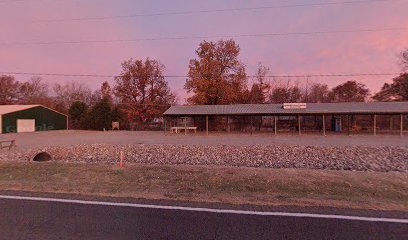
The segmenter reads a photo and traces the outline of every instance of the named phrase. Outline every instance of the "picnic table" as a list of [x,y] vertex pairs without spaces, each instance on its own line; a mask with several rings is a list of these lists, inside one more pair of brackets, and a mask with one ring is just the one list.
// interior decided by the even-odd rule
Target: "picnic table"
[[197,127],[171,127],[170,132],[171,133],[178,133],[184,131],[187,133],[187,132],[191,130],[192,132],[193,130],[195,134],[197,131]]
[[14,143],[17,141],[13,140],[0,140],[0,150],[5,149],[5,148],[9,150],[10,150],[17,145]]

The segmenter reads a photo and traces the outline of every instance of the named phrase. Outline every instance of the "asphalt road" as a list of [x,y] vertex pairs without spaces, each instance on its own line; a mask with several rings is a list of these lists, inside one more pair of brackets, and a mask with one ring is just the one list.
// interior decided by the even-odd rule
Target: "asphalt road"
[[0,239],[154,239],[360,239],[408,239],[408,223],[380,222],[340,219],[302,217],[280,216],[264,216],[253,214],[217,213],[202,211],[187,211],[178,209],[161,209],[124,206],[114,206],[91,204],[8,199],[0,198]]

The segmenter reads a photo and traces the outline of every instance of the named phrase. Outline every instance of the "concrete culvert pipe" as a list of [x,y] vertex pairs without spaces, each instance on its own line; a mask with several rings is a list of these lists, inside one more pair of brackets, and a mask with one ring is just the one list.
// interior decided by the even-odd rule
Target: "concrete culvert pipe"
[[52,160],[52,158],[50,154],[46,152],[41,152],[37,154],[36,154],[33,159],[33,161],[37,162],[41,162],[50,161]]

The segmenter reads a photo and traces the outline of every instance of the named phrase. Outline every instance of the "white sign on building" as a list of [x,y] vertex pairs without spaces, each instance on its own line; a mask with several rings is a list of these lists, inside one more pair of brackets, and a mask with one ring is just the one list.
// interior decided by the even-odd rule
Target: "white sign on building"
[[305,103],[283,103],[283,109],[305,109],[307,108],[307,104]]

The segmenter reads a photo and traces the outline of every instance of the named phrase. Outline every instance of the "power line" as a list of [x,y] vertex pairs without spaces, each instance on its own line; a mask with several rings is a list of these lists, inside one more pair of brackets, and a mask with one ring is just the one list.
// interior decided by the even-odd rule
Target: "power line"
[[[266,77],[275,78],[273,77],[280,78],[298,78],[317,77],[349,77],[368,76],[394,76],[399,74],[401,73],[348,73],[344,74],[311,74],[291,75],[268,75],[264,76]],[[247,76],[253,78],[259,76]]]
[[17,46],[40,45],[55,45],[78,44],[92,44],[115,43],[128,43],[146,41],[153,41],[176,40],[205,39],[222,38],[234,38],[257,37],[269,37],[292,36],[322,35],[337,34],[360,33],[371,33],[393,31],[407,31],[408,29],[407,27],[395,27],[393,28],[364,29],[346,30],[335,30],[323,31],[301,32],[274,33],[245,34],[218,35],[196,36],[163,37],[151,38],[120,39],[102,40],[88,40],[66,41],[54,41],[32,42],[20,42],[0,43],[0,46]]
[[10,3],[25,2],[29,0],[2,0],[4,1],[0,1],[0,4],[5,3]]
[[35,3],[48,1],[51,2],[62,1],[60,0],[39,0],[35,1],[31,0],[2,0],[1,2],[0,0],[0,4],[4,4],[8,3],[6,4],[19,3],[24,2]]
[[0,4],[4,4],[8,3],[10,4],[14,3],[27,2],[31,3],[48,2],[61,2],[65,0],[1,0],[0,3]]
[[213,13],[235,12],[250,11],[266,10],[275,9],[296,8],[311,7],[315,7],[328,6],[349,4],[359,4],[379,2],[402,1],[400,0],[354,0],[356,1],[348,0],[350,1],[326,2],[315,3],[295,4],[286,5],[266,6],[252,7],[230,8],[207,10],[195,10],[185,11],[163,12],[153,13],[133,14],[127,15],[105,16],[88,17],[70,18],[50,19],[40,20],[35,22],[62,22],[85,21],[107,20],[128,18],[151,17],[161,16],[184,15],[198,14]]
[[[395,72],[393,73],[349,73],[327,74],[306,74],[292,75],[288,74],[288,75],[283,74],[279,75],[267,75],[263,77],[270,78],[295,78],[318,77],[350,77],[373,76],[393,76],[401,74]],[[9,75],[19,75],[40,76],[44,76],[67,77],[81,77],[104,78],[111,78],[120,77],[117,75],[111,75],[89,74],[77,74],[55,73],[44,73],[36,72],[38,73],[30,72],[11,72],[3,71],[5,72],[0,72],[0,74]],[[169,78],[187,78],[190,76],[184,75],[165,75],[162,77]],[[245,77],[254,78],[259,77],[254,75],[249,75]]]
[[113,78],[117,76],[113,75],[108,75],[90,74],[74,74],[56,73],[42,73],[24,72],[0,72],[0,74],[15,75],[21,75],[40,76],[47,76],[66,77],[86,77],[105,78]]

